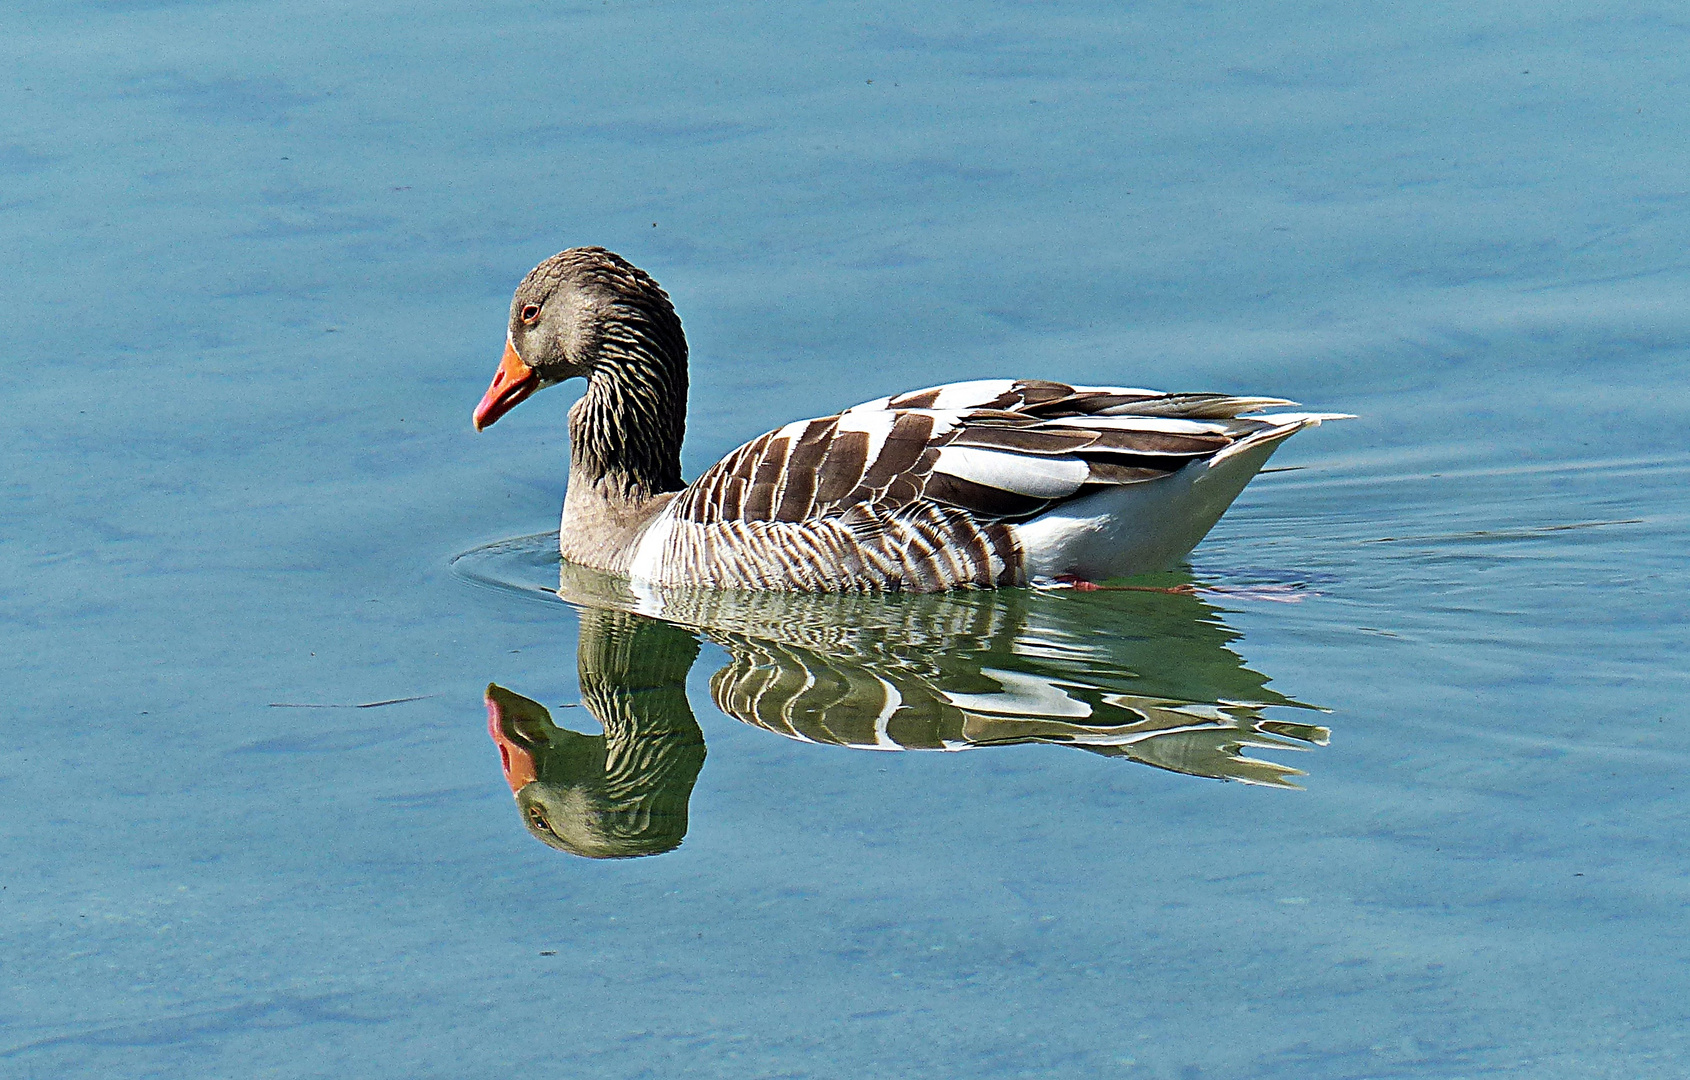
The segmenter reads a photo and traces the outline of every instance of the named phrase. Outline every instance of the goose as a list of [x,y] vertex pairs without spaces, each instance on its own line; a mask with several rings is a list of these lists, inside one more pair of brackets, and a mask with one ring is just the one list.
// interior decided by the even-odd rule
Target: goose
[[878,592],[1090,583],[1168,568],[1190,553],[1286,437],[1344,414],[1262,411],[1296,406],[1280,398],[1071,385],[1044,379],[980,379],[881,397],[830,416],[795,421],[741,445],[688,484],[679,470],[688,385],[687,342],[669,296],[650,275],[603,247],[565,249],[533,268],[514,291],[503,358],[472,419],[482,431],[536,391],[577,377],[587,380],[586,392],[569,410],[570,468],[558,536],[564,560],[652,585],[799,591]]

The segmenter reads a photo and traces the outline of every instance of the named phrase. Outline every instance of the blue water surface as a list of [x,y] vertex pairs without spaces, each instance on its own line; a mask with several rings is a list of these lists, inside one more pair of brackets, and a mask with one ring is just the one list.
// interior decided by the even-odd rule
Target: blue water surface
[[[1120,3],[686,4],[633,0],[352,5],[291,0],[17,0],[0,11],[0,359],[5,710],[0,722],[0,1074],[21,1077],[1234,1077],[1682,1077],[1690,1049],[1690,794],[1684,733],[1690,389],[1690,19],[1666,3],[1344,5]],[[554,527],[565,480],[567,387],[537,397],[479,436],[468,419],[500,356],[511,287],[534,262],[573,244],[604,244],[653,273],[674,297],[693,349],[687,476],[769,427],[905,388],[992,375],[1279,395],[1360,417],[1294,438],[1193,556],[1186,578],[1213,588],[1179,619],[1215,671],[1247,672],[1291,720],[1330,728],[1328,746],[1249,752],[1306,771],[1302,792],[1206,779],[1055,745],[985,746],[967,753],[874,753],[784,738],[715,709],[710,683],[735,646],[704,634],[686,695],[708,748],[680,848],[648,859],[586,860],[535,842],[513,806],[481,701],[491,680],[547,705],[558,723],[597,731],[578,700],[577,609],[540,595],[558,573],[542,559],[470,570],[459,556]],[[1040,597],[1040,620],[1157,656],[1139,598]],[[1173,696],[1181,686],[1147,659],[1130,676]]]

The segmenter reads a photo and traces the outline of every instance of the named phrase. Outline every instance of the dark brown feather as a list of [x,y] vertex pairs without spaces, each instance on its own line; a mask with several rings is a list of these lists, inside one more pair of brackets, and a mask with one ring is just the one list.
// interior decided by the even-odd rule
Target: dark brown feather
[[1053,418],[1067,416],[1095,415],[1106,409],[1147,399],[1140,395],[1126,395],[1092,391],[1081,391],[1065,397],[1055,398],[1031,403],[1021,411],[1025,415],[1042,418]]
[[871,489],[883,488],[896,476],[912,467],[927,448],[934,429],[934,420],[930,414],[905,412],[897,415],[892,427],[875,460],[868,469],[861,482],[862,486]]
[[995,583],[998,587],[1020,585],[1022,556],[1015,538],[1008,525],[1002,522],[995,522],[986,526],[984,533],[986,541],[990,544],[1002,567]]
[[773,516],[774,500],[781,478],[790,445],[790,439],[764,437],[762,451],[751,471],[751,480],[745,495],[740,517],[744,521],[767,521]]
[[1041,429],[1032,427],[984,426],[971,424],[962,428],[947,445],[989,448],[1038,455],[1069,454],[1088,447],[1099,440],[1099,432],[1082,429]]
[[821,479],[815,494],[816,502],[824,506],[836,503],[855,490],[868,464],[869,435],[865,432],[847,431],[836,435],[829,445],[821,470]]
[[904,507],[915,501],[922,495],[922,486],[917,479],[906,473],[893,478],[878,502],[888,508]]
[[720,494],[726,479],[726,474],[720,470],[711,470],[681,497],[688,515],[691,519],[704,523],[713,523],[720,520]]
[[786,465],[786,483],[775,518],[782,521],[793,522],[803,520],[809,516],[814,507],[818,477],[817,472],[827,454],[828,443],[819,439],[810,439],[807,434],[792,451]]
[[1122,485],[1157,479],[1169,475],[1168,469],[1116,464],[1108,461],[1088,460],[1089,475],[1088,482],[1094,484]]
[[924,391],[909,393],[893,399],[887,406],[892,409],[925,409],[932,408],[936,402],[941,392],[940,388],[935,388]]
[[1021,380],[1016,382],[1015,389],[1019,394],[1023,403],[1022,412],[1026,412],[1029,407],[1044,403],[1070,398],[1075,392],[1073,387],[1066,384],[1043,380]]
[[984,517],[1010,519],[1023,519],[1037,514],[1052,505],[1048,500],[1006,491],[943,473],[934,473],[928,478],[924,493],[927,498],[945,505],[953,506]]
[[727,475],[724,480],[719,498],[720,520],[727,521],[739,520],[747,491],[748,485],[745,479],[736,475]]
[[1216,452],[1231,444],[1232,440],[1223,434],[1189,434],[1104,428],[1097,431],[1097,438],[1087,453],[1111,451],[1139,454],[1168,454],[1202,456]]
[[990,587],[993,582],[990,563],[991,552],[979,528],[970,519],[953,520],[952,536],[953,542],[965,548],[968,562],[975,569],[969,581],[978,587]]
[[1006,423],[1016,426],[1025,426],[1028,422],[1028,418],[1024,413],[1008,408],[983,407],[966,411],[967,421],[970,427],[979,424],[996,425]]

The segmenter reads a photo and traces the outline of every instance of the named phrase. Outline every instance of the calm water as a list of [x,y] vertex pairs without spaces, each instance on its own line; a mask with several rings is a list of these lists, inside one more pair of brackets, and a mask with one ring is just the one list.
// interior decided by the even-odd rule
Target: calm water
[[[18,2],[0,11],[0,308],[6,712],[0,751],[0,1074],[11,1076],[710,1077],[1681,1077],[1690,1053],[1690,801],[1684,733],[1690,389],[1690,27],[1671,4],[1474,4],[1368,11],[1275,4],[683,5],[653,3]],[[529,402],[480,437],[468,420],[500,352],[509,290],[533,262],[573,243],[603,243],[651,271],[674,295],[694,350],[689,474],[775,424],[916,385],[997,374],[1280,395],[1361,418],[1298,435],[1175,576],[1200,590],[766,606],[676,602],[653,621],[606,585],[562,579],[547,551],[564,484],[563,388]],[[575,846],[617,847],[618,797],[652,808],[654,858],[590,860],[536,841],[500,767],[538,744]],[[675,748],[641,771],[612,768],[631,724]],[[878,727],[861,707],[890,686],[911,708]],[[514,727],[491,740],[482,695],[493,681]]]

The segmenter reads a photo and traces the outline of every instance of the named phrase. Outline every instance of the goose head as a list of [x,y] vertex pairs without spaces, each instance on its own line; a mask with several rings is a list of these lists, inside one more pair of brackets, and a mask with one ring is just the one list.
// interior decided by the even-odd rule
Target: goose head
[[594,381],[655,383],[684,402],[686,347],[680,323],[664,290],[647,274],[611,251],[595,247],[568,249],[540,263],[520,282],[511,301],[505,350],[494,379],[472,415],[475,428],[482,431],[536,391],[578,377]]

